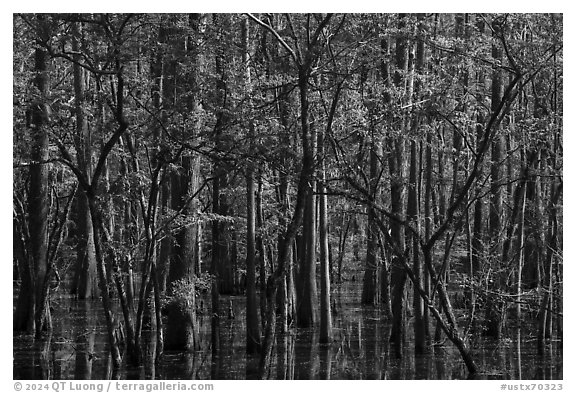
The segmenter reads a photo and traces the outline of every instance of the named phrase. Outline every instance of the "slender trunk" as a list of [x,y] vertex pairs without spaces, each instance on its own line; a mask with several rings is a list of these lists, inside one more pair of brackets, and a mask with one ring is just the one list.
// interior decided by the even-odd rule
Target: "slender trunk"
[[[464,339],[460,336],[454,315],[448,300],[448,296],[445,290],[441,286],[438,290],[441,304],[445,311],[447,318],[447,324],[444,320],[436,308],[432,306],[430,300],[422,287],[418,285],[411,270],[406,263],[406,268],[407,272],[418,291],[423,301],[428,304],[431,311],[438,324],[451,342],[456,346],[470,374],[473,375],[479,370]],[[424,261],[432,276],[431,278],[434,279],[434,274],[431,261],[432,257],[428,248],[423,250]]]
[[[391,260],[387,254],[384,241],[379,236],[379,245],[382,263],[381,274],[381,301],[384,313],[388,316],[393,316],[392,303],[392,296],[391,289],[393,282],[391,275],[394,270],[393,259]],[[380,69],[383,80],[388,88],[391,88],[390,73],[390,62],[384,59],[382,59],[380,63]],[[387,56],[390,56],[390,41],[384,37],[380,43],[382,52]],[[341,282],[341,267],[342,259],[339,259],[339,278]],[[384,102],[389,103],[390,101],[390,94],[388,93],[385,98]],[[350,221],[348,221],[345,234],[347,233]],[[341,255],[343,255],[344,245],[343,242]],[[390,169],[389,172],[392,177],[393,170]],[[392,195],[392,180],[391,182],[391,197]],[[391,158],[388,156],[389,164]]]
[[267,266],[266,255],[263,236],[263,229],[264,221],[263,217],[262,194],[263,182],[261,172],[258,179],[258,186],[256,194],[256,219],[258,231],[256,237],[256,243],[258,256],[259,266],[260,296],[259,298],[260,310],[260,320],[263,328],[265,323],[266,313],[266,288]]
[[[234,265],[232,245],[233,229],[231,225],[224,220],[216,218],[212,225],[212,257],[215,262],[218,275],[218,293],[223,294],[234,294]],[[215,68],[217,77],[216,84],[216,95],[218,109],[214,131],[215,150],[223,154],[228,151],[230,143],[228,132],[230,117],[227,112],[229,104],[228,80],[230,59],[226,56],[226,48],[222,47],[217,50],[215,62]],[[214,214],[221,216],[231,216],[231,208],[228,197],[225,192],[229,185],[229,178],[228,169],[224,161],[215,159],[214,164],[213,199],[212,204]],[[230,27],[230,16],[226,14],[213,14],[215,25],[219,26],[218,36],[222,45],[226,45],[226,33]]]
[[[392,258],[391,283],[393,287],[391,294],[392,298],[392,308],[393,320],[390,340],[394,342],[396,356],[401,358],[405,332],[405,295],[406,271],[399,257]],[[404,141],[399,136],[390,140],[391,151],[388,155],[388,165],[391,178],[390,185],[391,212],[393,216],[403,219],[403,173]],[[394,74],[394,85],[399,89],[403,83],[403,75],[407,67],[407,48],[406,39],[398,38],[396,45],[395,61],[397,70]],[[391,237],[398,249],[403,251],[405,247],[403,226],[396,220],[392,219],[390,223]],[[399,14],[398,28],[402,30],[406,25],[406,14]]]
[[[408,206],[408,218],[418,233],[421,233],[421,215],[420,210],[421,188],[423,168],[423,157],[422,140],[419,144],[421,148],[419,152],[417,142],[414,138],[411,142],[410,174]],[[430,341],[428,319],[428,309],[423,303],[415,288],[413,295],[415,346],[415,354],[428,352],[428,345]],[[426,49],[424,37],[427,29],[427,23],[423,14],[417,14],[417,33],[419,38],[415,45],[415,60],[414,71],[409,79],[415,84],[414,91],[415,99],[419,100],[422,95],[422,82],[414,76],[426,74]],[[419,251],[419,239],[416,235],[412,234],[413,263],[415,278],[424,291],[429,297],[429,273],[423,269]],[[413,129],[417,129],[421,121],[426,120],[417,114],[413,120]],[[430,225],[427,219],[430,210],[429,199],[426,199],[425,214],[425,225]],[[425,239],[429,238],[430,228],[425,228]],[[424,174],[429,185],[431,173]],[[431,137],[428,133],[428,147],[431,148]],[[427,165],[432,166],[431,153]],[[425,191],[430,196],[431,187]]]
[[[474,206],[474,219],[473,230],[472,251],[473,249],[472,259],[473,271],[475,275],[480,271],[481,264],[484,260],[485,249],[484,251],[485,235],[484,221],[485,219],[484,198],[479,197],[483,191],[484,169],[484,165],[482,162],[477,169],[477,179],[474,193],[477,197]],[[482,143],[483,135],[483,125],[485,122],[485,117],[482,111],[478,111],[476,117],[476,151],[479,151]],[[485,75],[482,70],[478,70],[476,80],[476,84],[481,87],[477,89],[476,98],[480,103],[484,98],[486,93],[482,87],[485,85]],[[480,34],[484,34],[484,21],[478,18],[476,26]]]
[[260,343],[260,334],[256,293],[255,259],[255,220],[254,185],[253,171],[250,168],[247,175],[247,212],[246,267],[247,309],[246,315],[247,321],[247,352],[254,353],[259,351]]
[[381,266],[380,279],[381,289],[380,287],[381,295],[381,306],[384,313],[388,317],[392,315],[391,297],[390,272],[388,258],[385,247],[382,240],[379,235],[379,247],[382,261]]
[[[154,293],[154,308],[155,312],[156,332],[155,364],[159,363],[163,354],[164,346],[164,338],[163,329],[162,314],[161,291],[158,272],[155,264],[153,264],[151,273],[152,275],[152,282]],[[196,332],[197,327],[193,326],[192,330]],[[139,349],[139,346],[136,347]]]
[[[433,189],[432,178],[433,169],[434,169],[432,158],[432,135],[429,131],[426,138],[426,146],[425,160],[426,164],[425,175],[425,195],[424,216],[425,236],[426,242],[430,239],[432,232],[433,217],[432,206],[432,193]],[[429,345],[431,340],[430,334],[429,313],[428,307],[424,306],[424,318],[425,332],[427,341],[427,345]],[[426,269],[424,272],[424,289],[428,295],[430,293],[430,277]]]
[[[120,269],[119,257],[115,249],[109,252],[109,257],[113,272],[113,279],[116,286],[116,290],[120,301],[120,304],[124,320],[124,328],[127,347],[128,361],[131,365],[139,365],[141,360],[140,349],[136,346],[133,319],[133,305],[128,303],[128,301],[123,278]],[[105,236],[104,239],[108,244],[111,240]]]
[[324,140],[324,132],[320,132],[318,136],[318,146],[319,154],[322,160],[320,168],[320,180],[317,186],[318,189],[319,207],[320,260],[321,282],[320,305],[320,343],[329,343],[332,339],[332,325],[331,304],[330,281],[330,269],[328,243],[328,204],[325,185],[326,179]]
[[30,334],[34,334],[34,326],[35,324],[34,317],[36,305],[35,304],[34,280],[33,273],[34,269],[32,260],[28,250],[27,244],[29,240],[25,233],[27,233],[26,229],[25,214],[23,208],[23,203],[17,203],[18,206],[22,206],[13,219],[13,243],[14,257],[17,258],[20,277],[20,284],[18,297],[13,319],[13,330],[16,332],[26,332]]
[[553,285],[553,270],[555,255],[557,251],[558,241],[557,206],[562,190],[562,183],[555,182],[552,186],[550,198],[547,237],[548,250],[546,256],[546,262],[544,274],[544,295],[542,299],[539,312],[538,335],[538,353],[543,354],[546,348],[545,344],[547,339],[551,338],[551,330],[549,321],[551,320]]
[[[167,32],[165,26],[169,23],[165,20],[161,18],[161,23],[159,27],[157,40],[161,45],[151,63],[151,75],[153,79],[152,88],[152,102],[155,110],[159,111],[161,121],[152,123],[153,140],[156,147],[156,152],[154,159],[158,162],[159,154],[166,143],[164,139],[161,127],[162,122],[167,121],[167,110],[170,108],[169,103],[169,90],[168,86],[170,79],[165,75],[169,68],[165,63],[163,47],[167,45]],[[165,236],[159,241],[158,248],[159,251],[155,253],[157,258],[156,262],[161,288],[166,291],[169,270],[173,253],[172,248],[172,237]],[[172,185],[170,175],[165,174],[160,181],[161,186],[158,193],[158,197],[160,205],[160,209],[162,213],[171,208],[172,192],[171,193]],[[148,219],[152,220],[156,218],[149,217]]]
[[394,343],[394,353],[397,358],[401,358],[403,345],[405,338],[405,313],[404,302],[405,304],[404,293],[405,285],[407,276],[404,267],[398,257],[392,257],[391,280],[394,284],[391,293],[392,303],[391,308],[393,317],[392,322],[392,327],[390,341]]
[[214,272],[215,266],[212,267],[213,273],[212,272],[211,295],[211,339],[212,355],[213,359],[219,357],[220,349],[220,308],[219,303],[220,299],[218,287],[219,286],[217,273]]
[[523,187],[522,191],[521,202],[521,207],[519,216],[518,221],[519,221],[518,236],[517,246],[518,260],[517,266],[516,289],[517,300],[516,307],[516,317],[519,322],[521,319],[521,307],[520,296],[522,292],[522,277],[524,262],[525,239],[524,232],[525,221],[524,221],[526,206],[526,187]]
[[[416,286],[423,286],[422,281],[423,274],[420,260],[418,239],[415,234],[411,234],[412,245],[412,253],[414,277],[416,281],[414,288],[413,301],[414,323],[415,353],[420,354],[426,352],[426,340],[422,300],[418,293]],[[418,233],[419,231],[418,219],[419,215],[417,192],[417,171],[418,167],[417,160],[417,145],[416,141],[410,141],[410,176],[408,194],[407,218],[415,228]]]
[[[426,352],[426,345],[423,314],[423,307],[421,299],[417,292],[416,286],[422,286],[422,270],[419,252],[418,236],[414,233],[409,233],[409,239],[411,244],[414,278],[418,284],[413,287],[414,338],[415,336],[415,353],[420,354]],[[414,137],[410,141],[410,160],[409,169],[408,192],[406,214],[408,222],[413,226],[417,233],[420,233],[419,222],[419,182],[418,175],[419,171],[418,152],[418,144]],[[423,68],[424,56],[422,43],[417,46],[417,54],[414,45],[410,45],[408,64],[408,73],[407,104],[411,105],[419,87],[419,83],[415,85],[415,71],[421,72]],[[410,126],[414,130],[418,128],[421,119],[417,115],[409,120]],[[419,25],[419,32],[422,28],[422,16],[418,15]],[[416,64],[416,56],[418,59],[418,64]]]
[[[286,258],[286,275],[281,278],[280,287],[280,333],[285,334],[292,323],[296,321],[296,291],[294,277],[297,255],[294,242],[288,248],[288,254]],[[289,225],[290,219],[289,214],[291,205],[290,190],[290,175],[294,164],[294,160],[286,150],[280,158],[280,168],[278,174],[278,201],[280,213],[279,222],[281,228],[285,228]],[[293,143],[290,130],[291,125],[290,114],[291,109],[290,90],[289,85],[283,85],[275,94],[278,102],[277,111],[282,127],[281,144],[285,146],[297,146],[297,142]],[[286,73],[290,72],[289,60],[284,57],[279,57],[278,51],[279,45],[275,45],[273,49],[275,61],[280,65],[280,72]],[[278,253],[282,249],[284,242],[284,233],[280,231],[277,242]],[[263,280],[262,302],[266,304],[266,279]],[[267,319],[265,313],[262,314],[262,322],[264,327]],[[280,264],[280,256],[278,256],[278,264]]]
[[[247,353],[259,353],[261,344],[260,341],[260,327],[258,317],[258,311],[256,295],[256,274],[255,270],[256,260],[255,254],[256,242],[255,234],[256,230],[256,212],[255,195],[254,172],[254,164],[250,159],[247,164],[246,181],[247,220],[246,243],[246,294],[247,298],[246,313],[246,347]],[[243,51],[242,58],[245,68],[244,73],[246,94],[250,97],[251,91],[250,59],[249,36],[250,34],[248,18],[244,18],[242,22],[242,32]],[[248,125],[248,136],[251,151],[254,151],[256,145],[255,138],[254,125],[251,120]],[[251,101],[248,97],[248,106],[247,110],[251,111]]]
[[[472,269],[475,276],[479,272],[484,255],[484,202],[483,198],[477,197],[474,206],[473,232],[472,247]],[[476,143],[479,147],[482,136],[482,126],[484,119],[482,115],[478,113],[477,120],[478,124],[476,127],[477,132]],[[475,188],[475,195],[479,196],[482,192],[483,165],[478,168],[478,178],[477,185]]]
[[[532,228],[529,226],[531,232],[534,232],[533,236],[534,240],[530,241],[528,236],[526,240],[526,267],[525,282],[529,288],[541,288],[541,276],[543,263],[545,259],[545,252],[546,248],[545,243],[545,220],[543,210],[543,182],[541,177],[536,176],[533,180],[534,185],[532,197],[534,209],[528,209],[526,221],[534,223]],[[543,166],[542,161],[542,153],[538,149],[535,168],[536,172],[540,171]],[[527,198],[529,202],[531,199],[527,189]]]
[[[501,234],[503,218],[503,210],[502,175],[503,143],[502,136],[498,134],[497,129],[491,145],[491,164],[490,168],[491,176],[490,201],[490,212],[489,216],[490,222],[491,251],[492,255],[498,256],[497,261],[503,256],[503,249],[501,239]],[[492,295],[488,297],[487,309],[487,326],[486,335],[499,339],[501,338],[505,316],[504,303],[497,295]],[[500,69],[494,68],[492,75],[491,106],[492,111],[495,112],[499,106],[502,98],[502,78]],[[493,284],[489,289],[494,292],[504,291],[506,286],[505,271],[501,272],[502,266],[496,262],[492,268],[494,276],[491,281]],[[500,60],[502,56],[500,48],[493,44],[492,51],[492,57],[496,60]]]
[[[157,262],[159,273],[159,279],[163,288],[167,290],[168,276],[174,253],[172,241],[173,242],[172,238],[167,236],[160,239],[158,247],[159,251],[157,254]],[[159,195],[159,202],[161,211],[165,212],[167,209],[171,208],[172,192],[171,176],[167,174],[161,184]]]
[[[367,233],[368,237],[367,242],[366,259],[366,263],[361,300],[362,304],[375,305],[377,301],[376,294],[377,285],[378,247],[378,228],[375,222],[375,213],[373,208],[369,206],[367,218]],[[370,171],[369,196],[373,203],[377,198],[377,192],[379,172],[378,164],[379,160],[378,153],[378,142],[374,140],[374,132],[372,129],[372,137],[370,143]]]
[[100,218],[100,213],[97,209],[95,198],[88,198],[93,225],[95,250],[97,266],[98,282],[100,289],[100,293],[104,310],[105,319],[111,354],[112,362],[114,369],[118,369],[121,365],[121,355],[115,330],[116,326],[115,320],[112,308],[112,301],[110,297],[108,277],[106,270],[106,265],[101,243],[102,241],[103,224]]
[[[343,264],[346,252],[346,245],[348,236],[350,232],[350,228],[353,221],[348,215],[344,214],[343,213],[341,226],[345,227],[340,229],[338,244],[337,270],[337,282],[341,283],[343,279],[342,276],[342,272]],[[344,225],[344,221],[346,222]]]

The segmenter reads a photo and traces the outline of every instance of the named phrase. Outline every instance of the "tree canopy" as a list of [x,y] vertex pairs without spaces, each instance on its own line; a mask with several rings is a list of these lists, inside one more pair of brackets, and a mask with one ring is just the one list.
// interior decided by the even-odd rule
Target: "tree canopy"
[[[221,296],[247,291],[247,351],[261,354],[261,377],[268,365],[277,328],[320,326],[324,343],[332,341],[330,284],[362,275],[362,304],[381,307],[393,321],[392,338],[400,357],[408,326],[406,308],[415,315],[416,352],[427,352],[435,340],[429,326],[437,324],[436,340],[443,334],[458,348],[470,373],[477,372],[468,335],[474,320],[482,321],[482,332],[500,338],[512,305],[519,320],[529,298],[540,311],[541,342],[550,337],[553,316],[561,331],[563,138],[563,17],[555,14],[14,14],[13,21],[13,224],[15,273],[21,282],[13,329],[41,334],[51,327],[50,299],[62,286],[81,298],[102,297],[115,367],[123,362],[119,342],[126,341],[129,361],[141,363],[141,335],[150,323],[156,327],[159,360],[164,346],[199,350],[197,312],[202,291],[211,292],[212,332],[219,330]],[[218,334],[213,332],[212,351],[219,349]],[[467,309],[465,320],[453,308]],[[126,335],[117,336],[120,319]],[[454,306],[463,296],[465,306]]]

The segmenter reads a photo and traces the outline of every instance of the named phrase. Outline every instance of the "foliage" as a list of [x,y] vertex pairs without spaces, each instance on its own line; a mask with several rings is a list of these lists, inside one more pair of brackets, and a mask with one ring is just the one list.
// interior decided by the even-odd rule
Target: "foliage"
[[[476,265],[457,282],[481,292],[477,306],[485,308],[487,293],[506,300],[529,283],[523,268],[538,273],[537,286],[550,288],[562,282],[563,59],[563,17],[553,14],[228,14],[206,15],[164,14],[49,14],[41,25],[33,14],[14,15],[13,116],[14,218],[25,238],[33,137],[31,117],[35,108],[46,107],[49,142],[47,163],[50,167],[51,204],[48,214],[52,261],[77,244],[74,213],[65,208],[75,188],[93,202],[96,243],[135,262],[134,273],[145,280],[176,260],[184,244],[205,253],[185,261],[201,272],[173,283],[165,302],[191,298],[197,291],[207,291],[214,269],[201,260],[206,255],[227,261],[235,274],[245,271],[246,238],[249,209],[246,188],[249,177],[257,185],[258,221],[254,236],[263,243],[256,251],[263,275],[281,272],[282,238],[303,236],[301,198],[314,181],[327,189],[329,205],[329,241],[333,258],[356,270],[368,252],[368,228],[377,228],[378,273],[389,274],[391,261],[413,256],[433,256],[434,264],[414,267],[406,261],[405,271],[417,273],[414,286],[418,288],[420,272],[433,277],[464,254]],[[49,60],[47,97],[37,90],[33,47],[46,52]],[[437,302],[447,279],[440,273],[429,304],[448,314]],[[493,234],[495,199],[502,198],[502,226]],[[119,270],[124,281],[129,268],[101,260],[107,270]],[[251,25],[246,49],[241,38],[241,25],[247,18]],[[229,260],[214,251],[217,239],[225,239]],[[499,142],[504,148],[501,158],[493,147]]]

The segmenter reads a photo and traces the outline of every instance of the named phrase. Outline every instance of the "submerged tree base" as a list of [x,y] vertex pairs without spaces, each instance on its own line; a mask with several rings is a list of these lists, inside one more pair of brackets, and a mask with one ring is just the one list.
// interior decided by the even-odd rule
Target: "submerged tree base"
[[[388,342],[391,326],[389,319],[378,308],[359,306],[362,289],[360,282],[346,282],[335,287],[332,295],[339,308],[338,315],[333,317],[334,341],[329,344],[320,344],[318,329],[290,329],[287,334],[276,334],[266,379],[467,379],[563,379],[562,341],[550,340],[543,356],[538,355],[536,323],[523,323],[520,328],[507,329],[505,346],[483,336],[479,325],[471,339],[473,355],[480,371],[472,377],[468,372],[457,349],[447,341],[440,347],[434,347],[429,354],[414,356],[412,329],[408,329],[402,357],[395,358],[392,344]],[[96,300],[78,301],[67,295],[63,295],[54,302],[54,332],[40,341],[26,335],[14,335],[14,379],[106,379],[114,373],[110,365],[106,329],[102,322],[102,304]],[[245,346],[244,297],[232,297],[236,319],[221,318],[220,331],[221,348],[217,358],[212,357],[210,345],[210,316],[206,314],[198,315],[199,333],[202,349],[197,351],[181,350],[165,350],[161,361],[155,364],[156,345],[153,332],[145,333],[143,342],[144,366],[131,368],[124,365],[118,370],[117,377],[123,379],[252,379],[258,377],[258,357],[246,355]],[[230,305],[230,298],[222,297],[220,306],[224,309]]]

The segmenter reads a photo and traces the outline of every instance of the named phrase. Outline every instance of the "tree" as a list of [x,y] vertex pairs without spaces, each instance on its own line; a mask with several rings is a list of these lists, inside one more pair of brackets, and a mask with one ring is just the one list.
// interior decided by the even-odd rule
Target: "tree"
[[[296,202],[292,218],[283,235],[279,249],[277,268],[270,281],[269,288],[267,320],[260,366],[260,375],[264,377],[269,359],[275,328],[275,305],[271,300],[275,299],[280,281],[286,274],[287,257],[298,228],[303,220],[306,205],[308,207],[309,227],[315,227],[314,202],[312,183],[314,168],[314,147],[315,143],[309,122],[309,104],[308,85],[311,74],[320,54],[320,35],[325,27],[329,24],[332,15],[327,15],[320,20],[316,28],[312,31],[306,48],[291,48],[273,27],[252,15],[248,14],[251,19],[272,33],[288,53],[296,65],[298,72],[298,81],[300,104],[300,119],[303,153]],[[304,287],[308,291],[304,295],[315,296],[315,259],[310,252],[307,258],[307,263]],[[316,322],[315,311],[316,303],[309,302],[304,315],[306,321],[302,323],[308,326]],[[315,237],[314,233],[308,233],[307,246],[315,246]],[[291,25],[290,18],[287,23]]]
[[[502,229],[503,213],[502,205],[503,199],[501,164],[503,157],[503,139],[500,135],[496,135],[491,143],[491,193],[490,210],[489,214],[491,247],[493,255],[502,255],[502,246],[500,239]],[[487,309],[487,320],[488,324],[486,334],[497,338],[501,338],[504,315],[503,304],[502,299],[497,299],[493,297],[489,297],[489,303]],[[502,93],[502,87],[501,72],[499,68],[495,67],[492,74],[491,107],[492,111],[496,110],[500,104]],[[505,285],[504,273],[495,261],[494,266],[496,277],[491,280],[498,283],[498,287]],[[492,45],[492,56],[495,61],[500,60],[502,56],[501,49],[496,45]],[[495,35],[499,34],[499,31],[502,27],[499,20],[495,20],[492,26]]]
[[328,205],[327,190],[325,185],[326,181],[326,157],[324,132],[318,133],[318,148],[321,161],[320,168],[320,178],[317,184],[317,190],[319,201],[319,223],[320,257],[320,343],[330,343],[332,339],[332,322],[331,283],[329,252],[328,225]]
[[[255,353],[260,351],[261,342],[260,328],[256,298],[256,275],[255,268],[256,260],[255,253],[256,239],[255,235],[256,227],[256,210],[255,197],[254,164],[248,161],[246,177],[247,209],[246,252],[246,276],[247,297],[246,324],[247,330],[246,335],[247,341],[246,348],[248,353]],[[250,35],[250,27],[249,20],[247,17],[242,20],[241,31],[242,35],[243,51],[242,58],[245,69],[245,88],[249,98],[251,94],[251,90],[250,56],[251,56],[249,43]],[[253,122],[249,121],[248,128],[248,137],[250,141],[251,152],[255,146],[254,140],[255,136]],[[247,111],[251,111],[251,99],[247,98]],[[261,254],[261,259],[265,256]]]
[[47,129],[50,115],[49,98],[49,71],[50,61],[47,51],[43,46],[51,37],[51,20],[44,15],[37,15],[33,21],[38,41],[34,56],[34,85],[37,90],[36,98],[31,107],[31,135],[32,145],[30,157],[29,176],[28,204],[29,257],[22,261],[24,268],[23,281],[14,317],[14,330],[32,332],[39,338],[43,331],[51,329],[50,310],[48,306],[49,300],[49,283],[51,270],[47,262],[48,188],[48,168],[47,163],[49,138]]
[[[403,219],[404,212],[403,191],[404,166],[403,162],[404,150],[404,143],[401,136],[389,138],[388,165],[391,179],[390,184],[391,212],[393,218],[390,221],[391,237],[400,250],[404,250],[405,237],[400,223]],[[391,274],[393,327],[390,340],[394,342],[396,356],[400,358],[404,339],[405,322],[404,307],[404,293],[407,276],[399,256],[392,260]],[[398,36],[395,51],[395,70],[393,78],[394,86],[397,90],[403,87],[403,76],[406,72],[408,66],[407,45],[404,38]],[[404,29],[406,25],[406,14],[398,14],[398,29]],[[401,123],[404,128],[405,119],[401,119]]]
[[[267,378],[275,366],[279,378],[312,376],[320,365],[322,378],[335,371],[328,344],[317,356],[314,347],[334,340],[333,314],[347,312],[331,291],[363,274],[359,303],[381,307],[392,323],[379,329],[344,331],[343,344],[372,364],[387,347],[397,357],[426,352],[430,345],[454,345],[471,375],[480,369],[470,344],[485,329],[503,339],[506,318],[532,318],[525,308],[538,309],[538,349],[544,354],[549,339],[562,336],[562,23],[558,15],[542,14],[245,14],[241,15],[135,14],[22,14],[14,17],[14,158],[13,223],[14,271],[19,293],[15,301],[14,330],[37,334],[49,328],[49,313],[63,312],[48,300],[58,291],[71,289],[90,304],[99,297],[114,373],[126,364],[140,366],[151,357],[161,365],[164,346],[177,351],[212,351],[212,378],[225,377],[233,341],[224,332],[225,302],[231,322],[237,316],[237,296],[246,296],[246,324],[241,323],[247,358],[246,377],[253,377],[255,360],[259,361],[258,377]],[[89,372],[91,343],[78,339],[78,374]],[[293,333],[302,327],[311,330],[310,353],[299,351]],[[200,346],[202,318],[210,318],[211,345]],[[374,335],[374,347],[349,340],[349,334]],[[311,367],[302,375],[290,365],[304,356]],[[415,348],[404,345],[413,328]],[[195,376],[199,371],[191,360],[186,371]],[[202,265],[204,255],[209,255],[211,267]],[[382,376],[359,369],[367,377]],[[437,335],[429,337],[434,322]],[[93,277],[99,289],[89,287]],[[203,303],[212,301],[207,314]]]
[[[77,194],[77,232],[78,242],[77,247],[76,278],[77,282],[71,290],[81,299],[87,299],[93,297],[95,293],[96,265],[92,220],[88,206],[88,201],[84,191]],[[75,148],[78,153],[78,165],[80,170],[90,176],[92,172],[92,156],[91,147],[92,143],[85,114],[85,70],[79,65],[81,49],[81,28],[79,22],[73,22],[72,50],[77,53],[74,57],[73,71],[74,75],[74,95],[76,122]]]
[[[198,236],[195,219],[197,212],[197,196],[200,184],[200,157],[192,151],[184,151],[179,158],[179,168],[171,175],[172,188],[173,209],[180,212],[184,221],[181,228],[175,234],[175,239],[168,279],[170,289],[168,293],[174,297],[167,307],[166,349],[190,349],[195,350],[200,348],[199,328],[196,313],[195,265],[198,257],[196,244]],[[198,74],[203,64],[201,27],[203,16],[199,14],[193,14],[187,17],[191,34],[183,34],[178,31],[169,39],[169,43],[176,47],[175,52],[184,52],[174,60],[184,58],[187,62],[185,70],[180,70],[177,64],[167,66],[175,73],[166,77],[165,96],[164,102],[183,111],[182,123],[186,125],[177,135],[179,139],[192,141],[199,136],[201,126],[200,113],[201,109],[200,98],[200,79]],[[184,82],[178,87],[175,82],[182,78]]]

